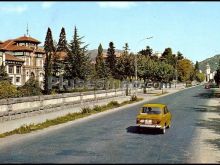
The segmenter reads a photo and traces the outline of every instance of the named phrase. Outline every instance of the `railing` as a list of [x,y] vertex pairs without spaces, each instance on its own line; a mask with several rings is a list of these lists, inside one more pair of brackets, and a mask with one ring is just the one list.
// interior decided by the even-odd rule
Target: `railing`
[[14,118],[19,118],[27,116],[27,114],[35,112],[36,113],[37,113],[60,110],[64,108],[69,108],[78,105],[83,105],[87,102],[96,102],[100,100],[105,99],[111,98],[119,96],[125,96],[125,90],[123,89],[120,89],[116,90],[105,90],[86,92],[68,93],[52,95],[33,96],[31,97],[14,98],[4,99],[0,100],[0,121],[12,120]]

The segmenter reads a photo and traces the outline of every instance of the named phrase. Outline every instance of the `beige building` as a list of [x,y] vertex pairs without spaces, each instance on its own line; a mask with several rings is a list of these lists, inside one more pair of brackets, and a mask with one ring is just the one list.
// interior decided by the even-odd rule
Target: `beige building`
[[[6,66],[6,70],[10,77],[14,77],[11,79],[13,84],[19,86],[24,84],[32,76],[39,81],[39,82],[42,88],[43,85],[44,73],[43,67],[44,63],[44,50],[40,48],[38,46],[41,42],[29,36],[29,37],[25,35],[23,36],[15,39],[11,39],[3,42],[0,42],[0,57],[3,62]],[[16,78],[15,74],[19,73],[19,69],[16,68],[20,68],[20,83],[17,82],[19,78]],[[12,67],[12,63],[8,61],[13,61],[14,59],[14,67]],[[7,59],[11,59],[12,60],[7,60]]]

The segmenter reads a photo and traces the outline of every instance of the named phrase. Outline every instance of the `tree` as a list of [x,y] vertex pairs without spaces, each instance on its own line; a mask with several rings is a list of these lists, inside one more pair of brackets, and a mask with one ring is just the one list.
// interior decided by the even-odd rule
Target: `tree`
[[197,72],[195,76],[195,80],[198,82],[203,82],[205,79],[205,77],[204,73]]
[[112,75],[115,79],[116,74],[115,76],[116,60],[117,62],[116,58],[115,51],[114,43],[112,42],[109,43],[109,49],[108,47],[107,54],[106,63],[108,67],[110,69],[111,77]]
[[64,68],[64,64],[60,56],[60,53],[63,52],[67,53],[68,51],[68,44],[66,39],[66,35],[64,27],[62,27],[59,38],[58,44],[54,44],[56,52],[55,50],[55,52],[53,56],[53,76],[58,76]]
[[0,67],[0,81],[7,80],[9,80],[9,77],[5,69],[5,67],[3,63],[2,64]]
[[31,77],[22,87],[18,87],[18,91],[20,91],[21,95],[22,96],[24,97],[29,96],[33,96],[42,95],[41,89],[39,85],[39,81],[34,79],[34,78]]
[[175,54],[172,53],[172,49],[170,48],[166,48],[162,54],[162,58],[166,59],[165,60],[165,62],[166,62],[174,67],[175,67],[176,63],[176,58]]
[[183,54],[182,53],[178,51],[177,54],[177,59],[180,60],[184,59]]
[[98,78],[102,79],[102,78],[106,79],[108,78],[110,73],[108,72],[111,72],[107,69],[109,69],[106,64],[103,57],[103,49],[101,43],[98,48],[98,53],[96,57],[96,61],[95,66],[97,77]]
[[150,46],[146,46],[146,49],[143,49],[137,53],[140,54],[142,55],[151,57],[153,53],[153,49],[150,48]]
[[66,28],[62,27],[59,38],[59,41],[58,42],[56,51],[59,51],[57,52],[61,51],[65,51],[65,53],[68,49],[66,37],[65,29]]
[[18,97],[19,95],[19,93],[15,85],[11,84],[12,83],[6,80],[2,80],[4,81],[0,81],[0,99],[13,98]]
[[69,46],[69,50],[65,59],[65,63],[66,63],[64,70],[65,68],[65,77],[67,77],[69,79],[74,79],[75,82],[77,79],[86,80],[88,76],[90,73],[90,60],[86,49],[88,45],[82,46],[81,45],[85,43],[80,40],[85,37],[80,37],[79,38],[77,29],[75,26],[74,30],[73,41],[72,39]]
[[123,80],[129,78],[131,79],[131,76],[135,75],[134,74],[134,56],[127,51],[129,51],[129,47],[127,43],[124,44],[126,45],[122,48],[124,48],[123,53],[121,53],[121,55],[117,60],[115,70],[115,74],[117,79]]
[[178,73],[178,77],[181,82],[192,81],[192,76],[194,72],[194,68],[192,63],[191,61],[187,59],[183,59],[183,60],[178,61],[177,66]]
[[216,69],[216,74],[214,75],[214,79],[216,83],[219,87],[220,89],[220,61],[219,59],[219,64],[217,70]]
[[48,78],[52,76],[52,55],[54,54],[55,50],[51,29],[48,26],[48,28],[45,40],[44,47],[45,53],[46,55],[44,69],[45,73],[44,82],[44,90],[45,94],[49,94],[51,93],[51,89],[49,89],[49,83]]
[[199,64],[197,60],[195,66],[195,71],[198,72],[199,72]]

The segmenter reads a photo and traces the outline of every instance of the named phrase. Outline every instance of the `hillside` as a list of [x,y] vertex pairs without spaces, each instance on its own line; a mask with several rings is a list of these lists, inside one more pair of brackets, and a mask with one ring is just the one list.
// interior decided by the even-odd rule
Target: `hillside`
[[201,71],[202,69],[202,72],[205,72],[205,70],[207,63],[210,65],[211,71],[212,72],[216,70],[220,59],[220,54],[218,54],[210,58],[207,58],[207,59],[200,62],[199,63],[199,67]]

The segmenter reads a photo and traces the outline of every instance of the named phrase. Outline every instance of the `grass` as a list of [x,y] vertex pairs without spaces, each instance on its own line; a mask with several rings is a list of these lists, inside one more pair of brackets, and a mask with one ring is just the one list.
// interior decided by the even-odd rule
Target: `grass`
[[157,96],[163,95],[169,93],[167,92],[162,92],[164,93],[158,93],[154,95]]
[[51,126],[60,124],[75,120],[81,118],[97,113],[105,111],[110,109],[119,107],[124,105],[129,104],[143,100],[143,98],[131,97],[131,100],[128,100],[121,103],[119,103],[116,101],[112,101],[105,105],[101,106],[96,105],[94,108],[86,107],[82,108],[82,111],[77,113],[68,113],[67,115],[55,118],[56,119],[47,120],[44,122],[38,124],[34,124],[24,125],[18,128],[11,131],[0,134],[0,138],[5,138],[3,137],[9,136],[15,134],[23,134],[30,133],[30,132],[46,128]]

